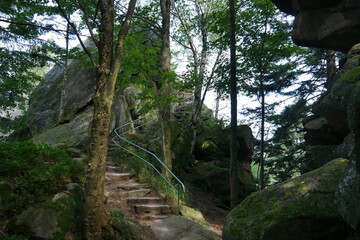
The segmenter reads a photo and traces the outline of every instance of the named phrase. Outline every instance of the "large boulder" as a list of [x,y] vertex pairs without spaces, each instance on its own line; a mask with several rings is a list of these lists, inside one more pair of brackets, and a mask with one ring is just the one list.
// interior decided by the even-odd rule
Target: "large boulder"
[[282,11],[294,15],[295,19],[293,28],[292,37],[294,42],[300,45],[313,47],[326,48],[345,52],[349,51],[351,47],[359,41],[360,37],[360,18],[357,16],[360,9],[360,2],[352,0],[330,0],[326,1],[322,0],[272,0]]
[[298,177],[276,185],[274,185],[263,190],[252,194],[226,216],[223,232],[223,240],[290,240],[339,240],[347,238],[347,226],[338,212],[335,200],[335,192],[339,183],[343,176],[348,162],[346,159],[339,158],[330,162],[318,169]]
[[73,184],[69,184],[68,187],[69,190],[55,195],[51,201],[32,207],[26,210],[18,216],[11,220],[9,231],[10,233],[25,236],[29,239],[50,240],[63,240],[67,234],[79,215],[82,211],[83,197],[83,190],[79,185]]

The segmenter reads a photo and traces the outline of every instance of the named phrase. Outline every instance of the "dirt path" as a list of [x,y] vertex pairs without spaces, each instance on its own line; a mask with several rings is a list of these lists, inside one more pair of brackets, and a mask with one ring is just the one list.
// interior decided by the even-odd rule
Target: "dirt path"
[[215,232],[220,236],[222,235],[222,231],[225,215],[226,217],[227,211],[228,210],[221,208],[217,207],[213,201],[213,196],[209,193],[205,192],[200,189],[195,187],[191,187],[190,189],[189,187],[190,195],[190,199],[189,201],[190,207],[195,208],[201,211],[205,218],[213,227]]

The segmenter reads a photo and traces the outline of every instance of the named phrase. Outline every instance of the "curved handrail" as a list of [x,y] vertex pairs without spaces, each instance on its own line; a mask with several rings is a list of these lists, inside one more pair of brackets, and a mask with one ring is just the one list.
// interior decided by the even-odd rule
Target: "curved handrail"
[[[117,135],[111,139],[115,144],[116,146],[133,155],[143,161],[154,169],[166,182],[178,195],[178,204],[179,202],[179,190],[177,190],[173,184],[161,173],[154,165],[142,157],[120,145],[119,141],[116,140],[121,140],[145,152],[150,155],[156,159],[158,163],[160,163],[162,167],[164,167],[167,172],[175,179],[182,188],[183,192],[185,192],[186,191],[185,186],[181,180],[158,158],[155,154],[140,146],[134,143],[129,141],[122,136],[130,132],[154,121],[159,118],[159,116],[152,119],[130,130],[120,133],[119,131],[127,126],[139,121],[150,116],[156,115],[155,114],[159,111],[154,111],[142,117],[124,124],[115,129],[114,132]],[[188,106],[191,104],[187,104],[178,107],[174,109],[174,111]],[[193,98],[193,95],[188,97],[181,100],[180,102],[182,102],[191,98]]]

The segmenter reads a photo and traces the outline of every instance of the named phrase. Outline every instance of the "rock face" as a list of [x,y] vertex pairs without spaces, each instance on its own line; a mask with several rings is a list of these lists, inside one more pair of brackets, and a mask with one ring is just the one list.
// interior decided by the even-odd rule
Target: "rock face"
[[360,44],[356,44],[349,52],[347,56],[347,60],[343,68],[339,70],[332,81],[329,85],[329,89],[313,106],[313,116],[304,121],[304,127],[306,132],[305,139],[308,144],[312,145],[308,153],[308,163],[304,168],[304,172],[315,169],[334,158],[340,157],[349,158],[352,156],[355,144],[354,141],[354,134],[351,133],[353,127],[350,127],[350,122],[357,117],[350,105],[357,105],[352,103],[356,98],[357,92],[359,91],[357,87],[360,81],[360,64],[359,60],[360,54]]
[[266,189],[252,194],[226,216],[223,232],[223,240],[230,240],[305,240],[341,240],[347,238],[347,231],[346,224],[342,219],[338,212],[335,202],[335,192],[339,182],[342,178],[349,160],[339,158],[332,161],[320,168],[296,178],[287,181],[267,188]]
[[360,175],[356,169],[356,162],[353,160],[351,160],[349,166],[346,171],[345,176],[341,181],[337,190],[336,194],[336,198],[338,206],[339,211],[348,224],[354,229],[358,229],[360,226],[360,206],[359,202],[360,196]]
[[67,79],[64,83],[64,70],[62,66],[56,65],[46,74],[43,80],[34,93],[30,100],[30,104],[28,114],[31,119],[29,123],[33,127],[33,131],[38,133],[45,129],[57,124],[60,122],[65,122],[71,120],[75,114],[90,105],[93,96],[95,92],[96,78],[95,71],[92,69],[84,67],[82,63],[78,60],[72,60],[67,67]]
[[346,52],[360,40],[360,18],[357,16],[360,9],[360,2],[352,0],[329,0],[325,1],[321,0],[272,0],[282,11],[294,15],[295,19],[293,28],[292,37],[294,42],[300,45],[313,47],[326,48]]
[[[70,61],[66,72],[67,78],[64,82],[64,71],[63,67],[56,65],[48,72],[41,83],[37,88],[34,94],[30,99],[30,105],[27,114],[29,120],[28,124],[35,141],[45,142],[54,146],[70,148],[75,147],[86,151],[89,142],[90,130],[93,112],[92,99],[95,93],[96,79],[96,75],[94,70],[90,68],[86,68],[78,59]],[[111,124],[111,129],[122,125],[131,120],[130,110],[125,96],[123,95],[124,91],[116,91],[113,106],[113,118]]]

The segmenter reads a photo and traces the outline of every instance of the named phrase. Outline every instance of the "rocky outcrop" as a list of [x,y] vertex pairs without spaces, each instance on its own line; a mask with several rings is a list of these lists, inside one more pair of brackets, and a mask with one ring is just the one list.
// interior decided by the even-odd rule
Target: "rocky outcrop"
[[354,136],[351,131],[350,123],[355,116],[351,107],[351,102],[356,99],[357,87],[360,81],[360,64],[359,60],[360,54],[360,44],[356,44],[349,52],[347,56],[347,60],[343,68],[339,70],[329,86],[330,88],[313,106],[313,116],[304,121],[304,127],[306,132],[305,137],[306,142],[312,146],[308,152],[308,160],[306,165],[303,169],[304,172],[315,169],[332,159],[339,157],[350,158],[353,152],[355,144],[354,141]]
[[[196,146],[195,147],[195,158],[197,161],[193,165],[191,169],[192,182],[197,186],[212,193],[219,203],[226,205],[229,205],[230,197],[229,170],[230,158],[230,138],[229,129],[220,129],[217,131],[213,132],[206,130],[198,137]],[[251,169],[251,165],[254,146],[254,139],[250,127],[246,125],[238,125],[238,151],[239,167],[238,171],[239,181],[239,198],[242,199],[247,196],[252,192],[256,190]]]
[[352,0],[277,0],[272,0],[282,11],[294,15],[295,17],[292,34],[293,41],[298,45],[331,49],[346,52],[360,40],[360,19],[357,14],[360,10],[360,2]]
[[93,117],[93,107],[90,107],[85,111],[78,115],[68,123],[61,124],[51,128],[44,130],[39,134],[32,138],[36,142],[43,142],[56,147],[67,148],[74,148],[86,150],[88,145],[90,141],[91,122]]
[[[96,82],[97,80],[95,71],[91,68],[87,68],[80,60],[71,60],[66,70],[67,77],[64,81],[64,70],[62,66],[56,65],[46,74],[43,80],[39,85],[30,100],[30,105],[27,113],[28,125],[34,140],[47,143],[54,146],[69,148],[77,148],[86,151],[89,142],[91,125],[93,110],[93,104],[92,99],[95,93]],[[117,90],[114,97],[111,130],[126,123],[131,120],[130,110],[127,100],[131,96],[125,96],[126,91]]]
[[337,159],[330,162],[318,169],[298,177],[276,185],[271,186],[261,191],[252,194],[226,216],[223,232],[223,240],[305,240],[339,240],[347,238],[347,229],[346,224],[337,210],[337,206],[335,203],[335,192],[339,183],[343,177],[348,161],[345,159]]
[[360,231],[359,220],[360,210],[359,206],[360,198],[360,147],[360,102],[360,46],[359,42],[360,36],[360,19],[358,15],[360,8],[360,2],[352,0],[332,0],[328,1],[316,0],[272,0],[281,10],[295,16],[294,28],[292,35],[294,42],[304,46],[319,47],[348,52],[345,65],[340,69],[328,85],[328,91],[314,104],[313,109],[314,117],[305,121],[306,141],[313,146],[310,152],[317,153],[321,150],[323,157],[320,162],[315,163],[317,159],[311,158],[307,165],[311,169],[311,164],[316,167],[334,157],[345,157],[351,160],[345,175],[340,184],[337,193],[337,200],[342,217],[356,232],[350,239],[358,239]]
[[[212,134],[205,130],[198,138],[197,143],[195,147],[195,157],[197,160],[208,161],[218,161],[223,158],[227,158],[230,157],[230,136],[229,129],[223,129]],[[238,133],[238,157],[240,164],[246,172],[244,178],[248,180],[248,181],[252,181],[253,177],[250,169],[250,165],[252,161],[252,157],[254,149],[254,139],[251,128],[247,125],[239,125],[237,129]]]
[[82,62],[79,60],[71,60],[67,68],[67,78],[64,83],[64,70],[63,66],[55,65],[45,76],[43,80],[37,88],[30,100],[28,115],[30,119],[29,124],[34,132],[38,133],[43,130],[63,122],[70,121],[79,112],[91,104],[92,98],[95,92],[96,78],[95,72],[93,69],[84,67]]

